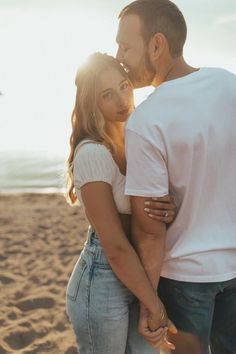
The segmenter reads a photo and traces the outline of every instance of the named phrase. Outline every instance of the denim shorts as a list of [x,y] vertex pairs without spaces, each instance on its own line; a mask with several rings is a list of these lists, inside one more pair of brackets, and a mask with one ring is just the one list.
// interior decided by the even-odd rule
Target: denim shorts
[[236,279],[221,282],[205,283],[197,283],[178,281],[165,278],[160,278],[158,293],[166,308],[169,317],[180,331],[194,335],[197,339],[202,349],[202,353],[209,353],[209,346],[210,344],[211,354],[236,354]]
[[138,301],[130,291],[121,283],[112,270],[102,248],[98,237],[94,231],[90,229],[88,233],[88,238],[71,275],[67,288],[67,300],[66,304],[68,316],[72,324],[78,346],[78,352],[81,354],[154,354],[158,353],[137,331],[139,312],[139,305]]

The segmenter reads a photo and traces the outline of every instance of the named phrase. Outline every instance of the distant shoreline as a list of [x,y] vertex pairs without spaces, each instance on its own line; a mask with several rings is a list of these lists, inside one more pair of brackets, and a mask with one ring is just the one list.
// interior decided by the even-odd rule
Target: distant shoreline
[[0,190],[0,196],[3,195],[10,195],[8,196],[14,195],[33,194],[53,194],[64,195],[64,194],[66,190],[63,188],[59,189],[59,188],[50,187],[48,188],[29,188],[21,189],[23,188],[10,189],[6,189]]

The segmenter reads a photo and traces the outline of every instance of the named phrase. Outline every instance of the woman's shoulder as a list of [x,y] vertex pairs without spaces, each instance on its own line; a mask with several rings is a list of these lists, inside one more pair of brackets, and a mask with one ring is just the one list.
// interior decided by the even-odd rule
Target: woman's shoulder
[[105,158],[112,159],[112,157],[111,153],[107,147],[103,144],[102,143],[90,140],[84,140],[76,147],[75,154],[74,153],[75,158],[91,158],[95,159]]
[[79,186],[81,186],[89,181],[102,181],[107,182],[111,184],[116,175],[116,171],[113,158],[107,147],[101,143],[89,141],[80,145],[75,153],[73,165],[74,169],[73,168],[75,180],[79,180]]

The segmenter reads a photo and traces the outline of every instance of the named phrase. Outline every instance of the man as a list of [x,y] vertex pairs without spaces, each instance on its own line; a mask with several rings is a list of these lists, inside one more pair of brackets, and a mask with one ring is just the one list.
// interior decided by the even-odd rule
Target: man
[[[223,69],[203,68],[199,69],[188,66],[183,57],[183,49],[187,32],[184,17],[175,4],[168,0],[136,0],[123,9],[119,16],[120,22],[117,36],[118,50],[117,57],[127,69],[136,88],[153,84],[157,89],[135,111],[129,120],[126,129],[126,146],[127,168],[126,194],[131,196],[133,218],[132,227],[133,242],[154,287],[159,286],[158,292],[166,308],[167,313],[178,329],[178,335],[169,335],[170,340],[176,345],[176,354],[206,354],[210,343],[212,354],[236,354],[236,190],[235,186],[236,168],[236,76]],[[156,218],[151,219],[146,216],[143,210],[143,198],[156,196],[163,197],[169,193],[173,194],[178,208],[178,215],[167,231],[165,225]],[[150,325],[151,320],[141,305],[139,330],[149,342],[153,344],[153,338],[149,337],[145,331],[145,326]]]

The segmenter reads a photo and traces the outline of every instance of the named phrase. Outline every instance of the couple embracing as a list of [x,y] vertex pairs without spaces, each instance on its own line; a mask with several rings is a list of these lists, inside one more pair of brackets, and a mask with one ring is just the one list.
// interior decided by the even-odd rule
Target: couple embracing
[[[118,50],[116,59],[105,54],[98,53],[92,54],[78,72],[76,78],[77,89],[75,106],[72,115],[71,151],[68,160],[67,200],[73,205],[79,200],[83,205],[90,225],[86,242],[72,273],[67,288],[67,312],[75,332],[79,354],[155,354],[162,348],[177,354],[216,354],[236,354],[236,190],[235,186],[236,170],[236,75],[220,68],[193,68],[184,61],[183,52],[187,31],[184,17],[176,5],[168,0],[135,0],[120,12],[117,38]],[[134,109],[133,88],[153,85],[156,89],[143,103]]]

